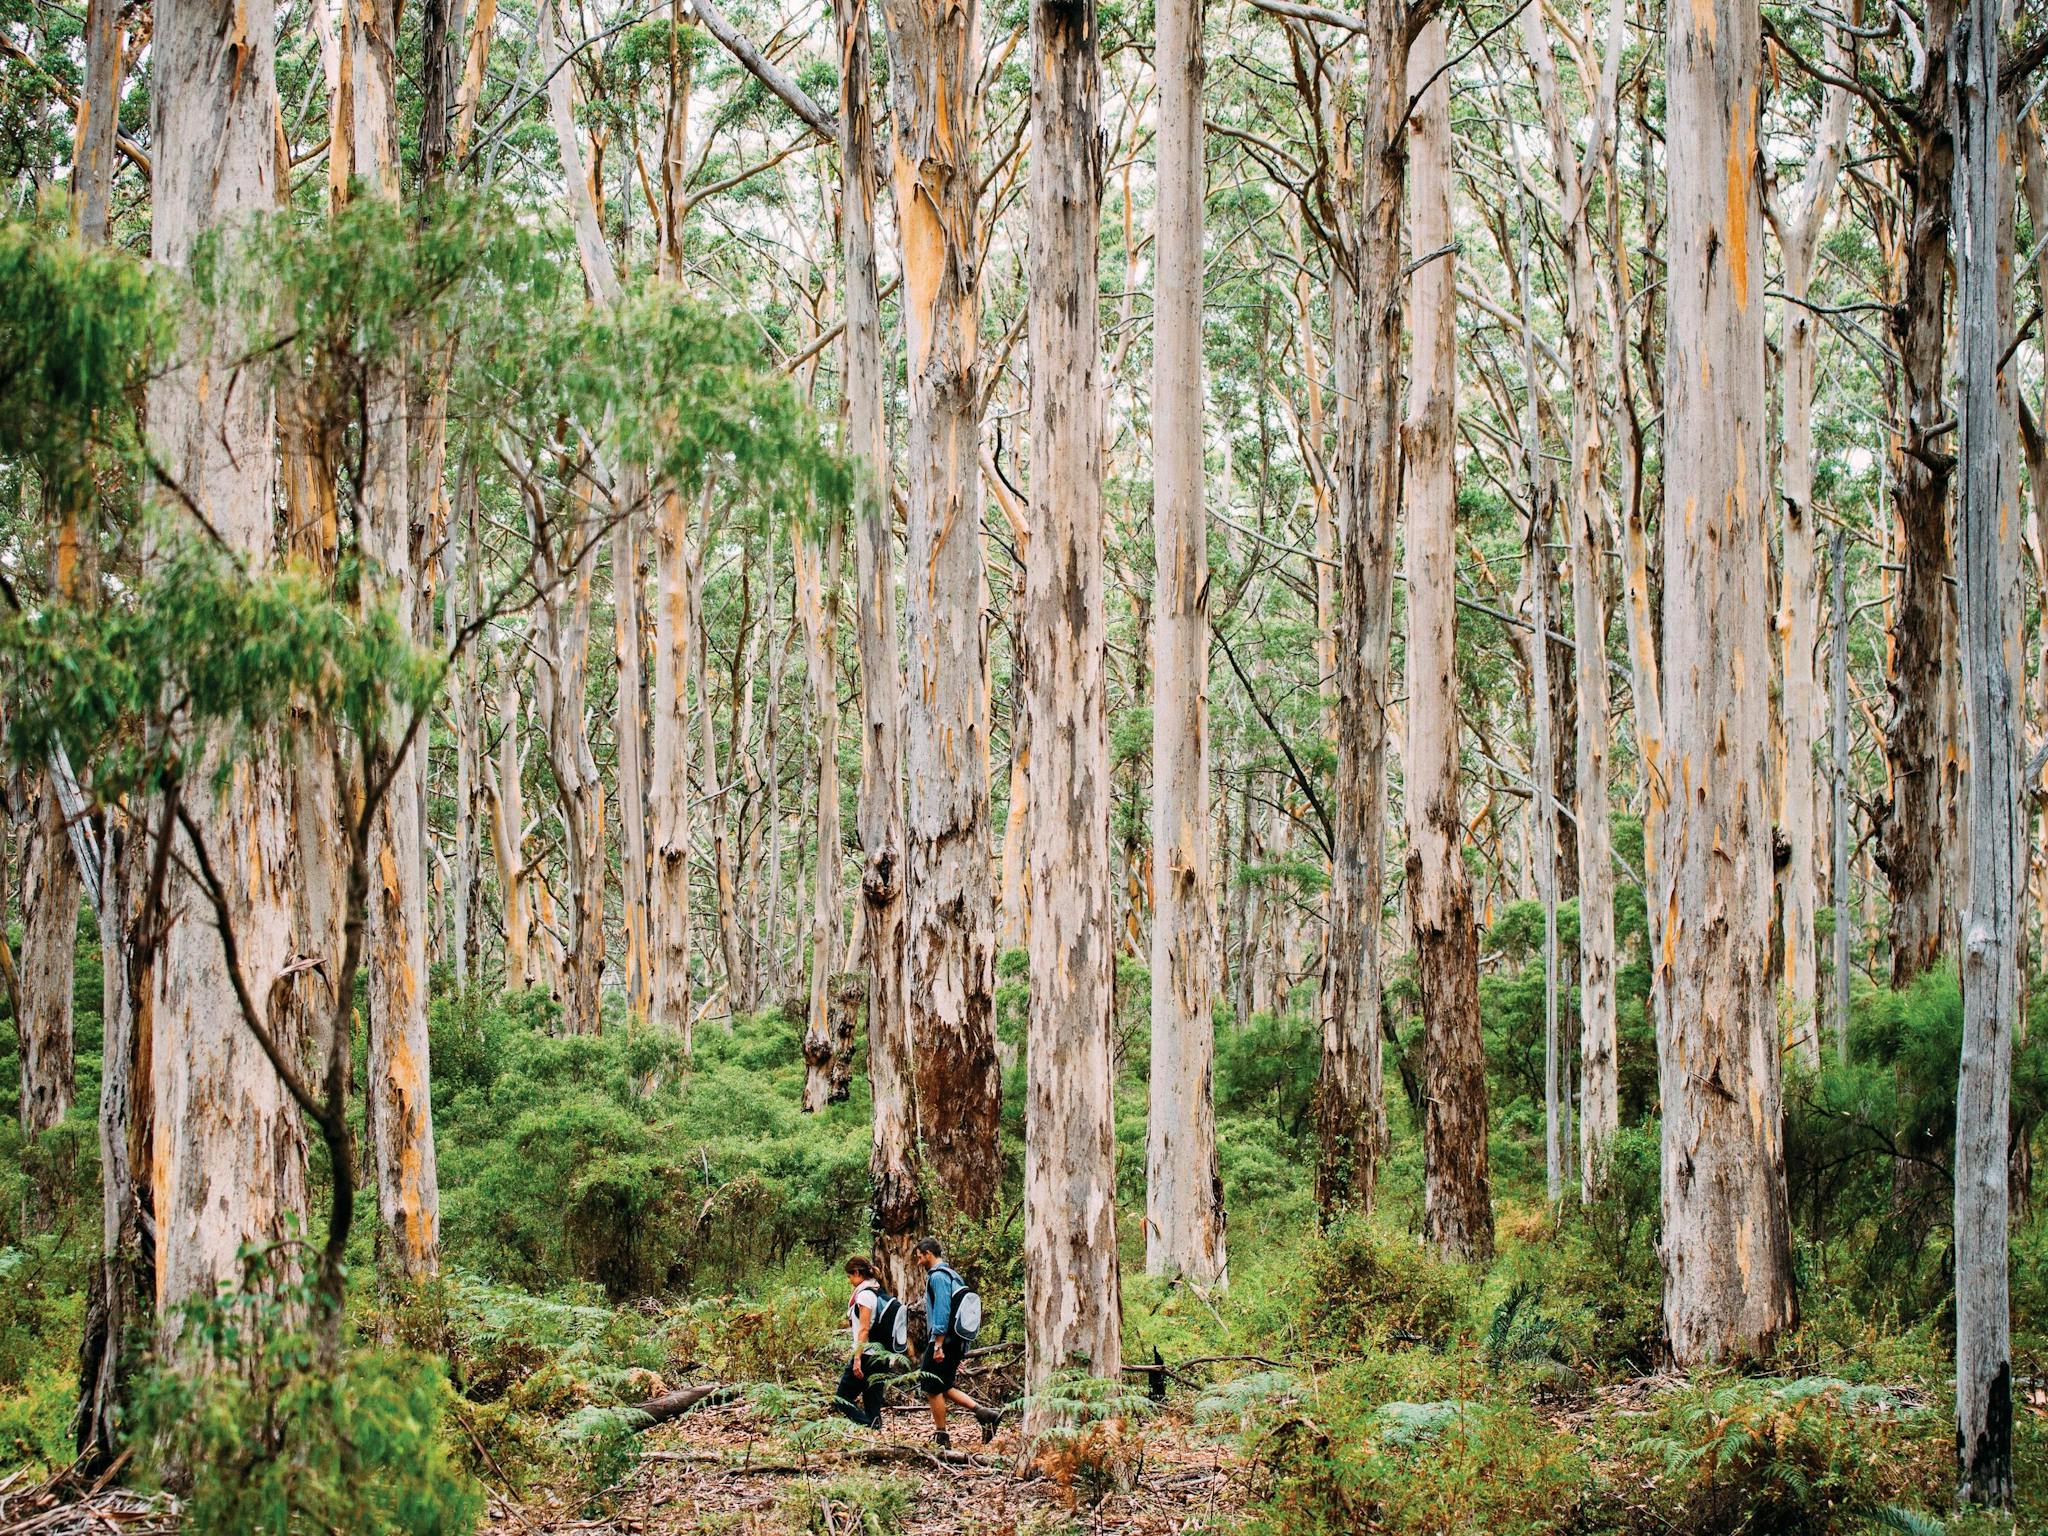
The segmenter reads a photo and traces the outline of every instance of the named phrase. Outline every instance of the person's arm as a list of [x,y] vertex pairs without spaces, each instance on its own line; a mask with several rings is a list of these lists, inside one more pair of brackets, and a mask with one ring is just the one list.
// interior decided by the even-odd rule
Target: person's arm
[[855,1309],[856,1320],[853,1360],[853,1369],[856,1376],[864,1376],[864,1355],[869,1339],[874,1314],[873,1293],[863,1293],[864,1299],[856,1298]]
[[954,1291],[954,1282],[950,1274],[935,1269],[929,1274],[928,1291],[930,1296],[929,1323],[935,1358],[943,1358],[945,1340],[950,1324]]

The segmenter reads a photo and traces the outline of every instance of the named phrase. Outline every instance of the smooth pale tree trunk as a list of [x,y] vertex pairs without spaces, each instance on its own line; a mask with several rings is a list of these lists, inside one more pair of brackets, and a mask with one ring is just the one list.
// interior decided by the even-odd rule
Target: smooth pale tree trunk
[[[377,808],[370,846],[372,869],[367,929],[368,1067],[366,1079],[367,1138],[373,1155],[380,1219],[380,1260],[408,1282],[426,1278],[438,1265],[439,1219],[428,1048],[424,817],[426,753],[409,754]],[[367,601],[391,608],[403,634],[419,629],[425,529],[416,526],[411,501],[406,371],[400,358],[373,360],[363,386],[358,522]],[[395,201],[399,195],[395,85],[398,13],[395,0],[360,0],[343,8],[344,92],[356,182],[365,195]],[[406,721],[393,719],[386,747],[397,749]]]
[[[149,1145],[150,1066],[139,1048],[137,997],[152,990],[132,898],[143,844],[123,807],[110,807],[103,818],[97,915],[102,954],[102,1058],[98,1121],[102,1192],[101,1252],[91,1283],[80,1349],[79,1395],[73,1439],[87,1474],[103,1471],[118,1455],[134,1356],[133,1333],[149,1316],[153,1298],[153,1268],[142,1244],[139,1193],[150,1186],[146,1162],[138,1171],[137,1152]],[[72,191],[77,232],[88,245],[108,240],[125,38],[115,0],[88,4],[86,23],[86,83],[75,128]]]
[[2025,666],[2022,616],[2017,607],[2021,530],[2016,484],[2005,450],[2008,399],[2002,379],[2011,270],[2004,235],[2013,210],[2013,122],[1998,80],[2002,57],[1998,0],[1966,0],[1954,28],[1954,228],[1956,232],[1959,468],[1958,542],[1960,643],[1969,771],[1965,774],[1968,887],[1960,925],[1964,1015],[1954,1154],[1958,1499],[1961,1504],[2008,1505],[2013,1495],[2008,1145],[2013,1031],[2019,1013],[2025,818],[2021,802],[2016,701]]
[[[1813,415],[1818,318],[1806,304],[1820,235],[1831,207],[1847,135],[1849,91],[1828,85],[1812,154],[1800,183],[1789,200],[1771,199],[1767,209],[1780,246],[1785,307],[1781,351],[1782,433],[1777,490],[1784,515],[1778,636],[1782,655],[1781,719],[1786,757],[1778,821],[1791,854],[1781,874],[1783,944],[1781,966],[1790,1011],[1788,1025],[1792,1048],[1809,1071],[1820,1066],[1817,915],[1819,855],[1815,758],[1821,715],[1816,661],[1818,650],[1817,545],[1813,496]],[[1854,72],[1839,28],[1823,24],[1827,66],[1839,77]]]
[[1202,0],[1165,0],[1158,14],[1157,60],[1160,79],[1153,412],[1155,553],[1158,587],[1153,633],[1152,843],[1155,873],[1151,958],[1151,1054],[1147,1157],[1146,1259],[1148,1271],[1212,1284],[1227,1275],[1224,1210],[1215,1139],[1212,1087],[1217,964],[1209,798],[1207,527],[1203,455],[1203,207],[1205,190],[1201,90],[1204,73]]
[[[298,1111],[239,1013],[209,902],[185,859],[171,864],[163,897],[174,916],[156,960],[148,1003],[153,1139],[150,1157],[160,1335],[166,1346],[186,1355],[182,1306],[239,1280],[244,1247],[286,1239],[307,1210],[306,1139]],[[168,270],[185,270],[202,240],[218,236],[230,261],[245,247],[240,232],[276,206],[272,29],[232,24],[239,13],[213,0],[160,0],[152,21],[153,258]],[[221,541],[255,573],[274,563],[274,422],[270,389],[261,371],[239,368],[252,342],[231,306],[216,325],[187,325],[182,363],[156,376],[148,390],[148,432],[168,476],[195,503]],[[198,743],[185,809],[216,866],[240,872],[226,887],[228,913],[255,996],[265,999],[292,959],[294,859],[286,766],[274,752],[219,740]]]
[[817,785],[816,825],[817,853],[812,897],[807,1028],[803,1048],[807,1068],[802,1107],[812,1113],[846,1097],[853,1038],[834,1026],[847,1015],[833,1004],[831,980],[839,960],[842,845],[838,767],[839,724],[837,654],[841,537],[836,527],[816,546],[795,526],[791,533],[796,597],[804,635],[806,672],[810,691]]
[[1833,924],[1833,1025],[1837,1063],[1847,1065],[1849,1059],[1851,895],[1850,768],[1850,730],[1847,651],[1849,614],[1846,577],[1846,534],[1838,524],[1830,538],[1831,606],[1830,672],[1831,711],[1831,860]]
[[[778,586],[776,532],[772,527],[765,542],[763,618],[749,630],[753,641],[742,654],[768,649],[760,751],[744,753],[739,774],[744,786],[740,843],[744,876],[739,898],[749,977],[748,992],[757,1005],[762,997],[779,998],[781,985],[776,928],[782,905],[782,848],[780,802],[780,714],[783,680],[789,648],[773,635]],[[735,732],[735,743],[750,740],[756,690],[735,676],[735,699],[744,695],[745,705]],[[768,845],[764,879],[760,844],[765,834]],[[750,679],[754,670],[750,660],[746,668]]]
[[[466,987],[478,979],[482,919],[479,822],[482,816],[483,702],[479,648],[474,642],[464,645],[452,672],[450,727],[456,746],[455,886],[452,913],[457,981]],[[481,612],[481,550],[477,537],[474,477],[465,474],[450,535],[444,650],[453,649],[462,628]]]
[[1023,946],[1027,941],[1029,905],[1024,844],[1026,786],[1030,769],[1030,755],[1027,729],[1019,715],[1012,724],[1008,809],[1001,853],[1001,879],[999,948],[1005,951]]
[[[662,487],[656,499],[654,636],[648,806],[652,851],[649,885],[649,1010],[654,1024],[678,1040],[686,1056],[694,1046],[691,962],[690,775],[692,751],[688,691],[693,673],[696,624],[687,503],[673,487]],[[681,270],[682,181],[686,174],[690,69],[680,22],[671,25],[661,159],[664,208],[659,273],[664,280],[675,281]]]
[[656,1025],[678,1038],[686,1054],[692,1047],[690,839],[690,761],[692,753],[687,685],[694,669],[695,617],[691,607],[694,589],[688,547],[688,508],[682,497],[670,489],[660,494],[656,538],[656,601],[652,722],[652,777],[649,785],[653,852],[651,892],[651,1016]]
[[1408,709],[1404,769],[1407,830],[1406,885],[1425,1035],[1424,1238],[1447,1257],[1485,1261],[1493,1250],[1484,1047],[1479,1011],[1477,934],[1463,849],[1456,669],[1457,502],[1455,402],[1456,341],[1451,202],[1452,150],[1445,22],[1433,18],[1418,33],[1410,55],[1410,70],[1427,84],[1410,119],[1411,239],[1420,263],[1409,282],[1412,345],[1408,414],[1402,430],[1406,527]]
[[[1009,763],[1005,826],[1000,854],[999,953],[1024,947],[1028,940],[1030,897],[1025,839],[1030,763],[1029,720],[1014,685],[1022,682],[1021,671],[1014,672],[1009,723]],[[1021,614],[1024,600],[1025,560],[1030,534],[1028,514],[1022,498],[1004,481],[985,445],[983,449],[983,479],[1009,527],[1013,542],[1011,614]],[[1016,645],[1012,629],[1013,659]]]
[[738,892],[729,800],[744,747],[738,708],[732,711],[734,730],[725,772],[721,775],[708,661],[710,633],[704,593],[704,565],[709,553],[710,532],[707,518],[700,517],[700,546],[694,556],[692,580],[696,592],[691,604],[697,623],[692,659],[695,677],[707,827],[710,834],[716,917],[725,975],[728,1016],[736,1017],[752,1009],[738,907]]
[[1890,477],[1901,564],[1893,613],[1888,686],[1892,707],[1884,735],[1891,794],[1880,810],[1876,857],[1890,888],[1889,936],[1893,986],[1901,988],[1934,963],[1942,947],[1944,914],[1951,893],[1945,883],[1944,831],[1952,813],[1949,710],[1955,640],[1948,504],[1953,465],[1946,354],[1951,180],[1954,152],[1950,115],[1950,35],[1955,13],[1951,0],[1930,0],[1922,27],[1927,62],[1902,169],[1909,205],[1909,232],[1900,250],[1892,332],[1899,359],[1893,419],[1900,423]]
[[85,18],[85,88],[79,100],[74,126],[74,152],[70,185],[73,221],[79,237],[87,243],[101,243],[108,239],[111,217],[111,195],[116,153],[125,38],[120,0],[88,0]]
[[19,1063],[19,1121],[24,1134],[33,1138],[62,1122],[74,1102],[73,1006],[76,938],[81,882],[55,783],[48,774],[35,775],[22,843],[20,899],[23,933],[14,992]]
[[[2036,590],[2048,590],[2048,444],[2021,390],[2013,391],[2027,473],[2026,480],[2031,501],[2031,538],[2028,549],[2036,576]],[[2037,109],[2018,119],[2023,189],[2030,221],[2035,229],[2048,228],[2048,147],[2044,142]],[[2036,828],[2028,872],[2036,910],[2036,929],[2048,940],[2048,817],[2043,817]],[[2048,729],[2048,666],[2038,667],[2029,689],[2034,719]],[[2048,276],[2048,249],[2036,244],[2033,266],[2037,293]],[[2031,783],[2023,785],[2023,794],[2038,798],[2048,791],[2048,764],[2044,764]],[[2036,629],[2044,654],[2048,656],[2048,604],[2037,611]],[[2019,1039],[2024,1040],[2024,1016]]]
[[495,755],[485,758],[487,800],[504,926],[504,986],[523,989],[543,983],[533,930],[536,921],[533,882],[524,851],[526,830],[523,785],[523,754],[520,744],[522,704],[519,688],[521,668],[516,648],[508,643],[496,655],[496,711],[500,732]]
[[1556,823],[1554,800],[1555,731],[1549,685],[1550,649],[1546,636],[1550,628],[1549,584],[1541,574],[1555,501],[1555,488],[1547,473],[1538,468],[1534,493],[1537,515],[1531,519],[1528,541],[1535,633],[1531,640],[1531,709],[1534,717],[1531,772],[1536,788],[1533,813],[1536,818],[1537,888],[1543,911],[1543,939],[1546,1195],[1553,1205],[1561,1201],[1564,1181],[1562,1056],[1559,1020],[1559,955]]
[[1053,1421],[1038,1394],[1055,1372],[1074,1365],[1114,1382],[1121,1368],[1111,1032],[1114,1008],[1110,814],[1113,795],[1107,735],[1101,486],[1103,418],[1098,258],[1103,142],[1096,10],[1091,0],[1035,0],[1032,17],[1032,132],[1029,331],[1034,518],[1020,624],[1024,699],[1034,747],[1026,831],[1034,903],[1028,945],[1031,964],[1024,1183],[1027,1435]]
[[1763,320],[1766,287],[1756,169],[1761,49],[1757,0],[1715,0],[1671,15],[1667,60],[1670,120],[1689,125],[1668,147],[1670,241],[1664,522],[1665,724],[1671,804],[1662,822],[1664,853],[1652,902],[1666,911],[1659,964],[1670,1017],[1660,1041],[1664,1310],[1669,1345],[1680,1365],[1764,1356],[1794,1320],[1779,1088],[1779,1031],[1769,970],[1773,864],[1767,764],[1770,730]]
[[903,701],[896,619],[897,600],[889,467],[882,399],[881,318],[874,237],[874,128],[870,105],[870,22],[865,0],[836,0],[841,66],[841,205],[848,444],[861,477],[855,522],[856,620],[861,682],[861,772],[856,815],[862,851],[861,899],[868,968],[867,1022],[873,1115],[870,1167],[871,1219],[878,1253],[895,1295],[915,1299],[921,1274],[909,1250],[922,1232],[925,1214],[917,1148],[911,1037],[904,988],[904,831],[902,789]]
[[[1555,471],[1543,453],[1543,410],[1538,385],[1541,375],[1532,314],[1525,299],[1521,304],[1523,363],[1528,386],[1522,429],[1522,448],[1531,509],[1525,535],[1525,581],[1529,591],[1532,620],[1527,649],[1530,679],[1532,813],[1536,892],[1543,909],[1543,949],[1546,1196],[1554,1207],[1562,1198],[1564,1178],[1564,1069],[1559,1028],[1558,841],[1555,697],[1551,684],[1552,578],[1550,544],[1560,498]],[[1527,199],[1522,160],[1517,151],[1517,295],[1527,295],[1532,270]],[[1524,38],[1536,67],[1540,94],[1546,76],[1547,38],[1540,33]]]
[[904,273],[902,307],[908,354],[906,676],[905,996],[914,1050],[918,1131],[931,1172],[950,1202],[972,1218],[992,1211],[1000,1184],[999,1087],[993,1019],[995,921],[990,878],[990,833],[979,443],[977,140],[978,7],[973,0],[884,0],[894,107],[891,161]]
[[1336,734],[1336,816],[1323,996],[1324,1034],[1316,1095],[1318,1146],[1315,1186],[1319,1218],[1327,1222],[1345,1207],[1371,1208],[1387,1140],[1383,1095],[1381,943],[1388,723],[1394,681],[1391,671],[1393,561],[1399,496],[1403,268],[1403,203],[1408,109],[1407,8],[1398,0],[1371,0],[1364,12],[1368,73],[1363,99],[1362,148],[1355,166],[1341,167],[1336,181],[1345,204],[1359,209],[1356,228],[1338,243],[1332,298],[1333,370],[1339,401],[1334,477],[1340,551],[1336,678],[1331,720]]
[[651,1013],[650,891],[651,887],[647,771],[648,756],[645,670],[645,628],[642,614],[641,529],[649,499],[644,475],[635,470],[621,472],[619,502],[611,542],[617,694],[615,709],[616,791],[619,806],[620,894],[624,949],[621,966],[629,1016],[645,1021]]
[[1573,837],[1579,901],[1580,1074],[1581,1078],[1580,1159],[1582,1198],[1591,1199],[1605,1181],[1607,1147],[1618,1126],[1618,1072],[1615,982],[1614,867],[1609,809],[1608,532],[1612,514],[1605,476],[1608,447],[1603,422],[1599,283],[1591,222],[1593,190],[1612,164],[1611,122],[1614,117],[1627,7],[1612,4],[1598,84],[1587,113],[1588,139],[1582,148],[1577,144],[1559,91],[1550,39],[1540,6],[1524,10],[1521,23],[1562,200],[1568,298],[1565,334],[1572,398],[1569,502],[1565,510],[1572,575],[1574,647],[1572,674],[1576,706]]
[[569,528],[557,531],[530,502],[529,521],[535,584],[543,594],[534,611],[536,707],[555,784],[571,910],[568,943],[561,956],[557,995],[571,1033],[596,1033],[601,1029],[600,988],[606,952],[603,924],[606,869],[603,790],[587,730],[586,699],[595,552],[587,506],[579,496]]

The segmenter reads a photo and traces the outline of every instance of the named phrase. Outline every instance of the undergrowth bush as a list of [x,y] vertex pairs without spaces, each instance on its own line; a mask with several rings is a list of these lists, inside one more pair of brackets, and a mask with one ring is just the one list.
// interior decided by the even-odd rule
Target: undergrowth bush
[[1054,1484],[1069,1507],[1098,1504],[1113,1493],[1129,1489],[1141,1474],[1148,1447],[1144,1421],[1155,1405],[1141,1392],[1118,1380],[1095,1377],[1078,1370],[1064,1370],[1054,1374],[1034,1396],[1029,1411],[1048,1415],[1048,1425],[1032,1446],[1032,1464]]
[[1588,1461],[1574,1439],[1518,1404],[1452,1400],[1364,1405],[1344,1391],[1325,1391],[1299,1407],[1282,1408],[1247,1439],[1265,1494],[1248,1527],[1253,1536],[1411,1536],[1452,1532],[1484,1536],[1548,1536],[1583,1531],[1594,1488]]
[[865,1473],[834,1477],[820,1487],[791,1493],[783,1502],[791,1525],[811,1536],[900,1536],[907,1530],[917,1488],[915,1480],[906,1476]]
[[315,1343],[301,1321],[314,1303],[309,1287],[296,1284],[273,1295],[243,1294],[187,1308],[184,1339],[207,1361],[207,1369],[157,1368],[137,1391],[134,1445],[149,1448],[158,1471],[179,1486],[186,1528],[212,1536],[307,1536],[343,1531],[353,1536],[462,1536],[474,1530],[483,1510],[482,1492],[452,1453],[443,1428],[451,1391],[440,1363],[409,1351],[358,1347],[330,1366],[317,1359]]
[[680,1289],[715,1290],[745,1286],[800,1252],[819,1258],[843,1250],[867,1225],[865,1099],[804,1116],[795,1093],[803,1071],[797,1028],[778,1013],[740,1021],[732,1033],[705,1031],[689,1063],[658,1033],[621,1026],[598,1036],[554,1034],[554,1005],[537,992],[493,1000],[469,991],[436,999],[432,1016],[445,1246],[466,1268],[543,1293],[572,1281],[595,1282],[613,1302]]
[[1442,1347],[1452,1339],[1463,1317],[1469,1287],[1463,1272],[1435,1257],[1414,1239],[1389,1233],[1366,1217],[1348,1217],[1336,1225],[1324,1240],[1307,1248],[1308,1292],[1305,1331],[1314,1339],[1350,1347],[1371,1343],[1405,1343]]
[[1706,1382],[1664,1395],[1649,1426],[1640,1431],[1632,1447],[1641,1494],[1625,1502],[1640,1515],[1637,1529],[1693,1536],[1845,1536],[1887,1519],[1896,1527],[1927,1518],[1919,1507],[1933,1490],[1946,1488],[1952,1477],[1952,1431],[1945,1413],[1880,1386],[1856,1386],[1833,1377]]

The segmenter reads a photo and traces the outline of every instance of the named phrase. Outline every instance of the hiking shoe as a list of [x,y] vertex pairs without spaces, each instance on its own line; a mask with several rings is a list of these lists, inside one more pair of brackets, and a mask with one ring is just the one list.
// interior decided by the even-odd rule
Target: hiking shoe
[[944,1451],[951,1449],[949,1433],[944,1430],[935,1431],[935,1444],[939,1450]]
[[992,1443],[1001,1421],[1002,1415],[1000,1410],[978,1410],[977,1416],[984,1444]]

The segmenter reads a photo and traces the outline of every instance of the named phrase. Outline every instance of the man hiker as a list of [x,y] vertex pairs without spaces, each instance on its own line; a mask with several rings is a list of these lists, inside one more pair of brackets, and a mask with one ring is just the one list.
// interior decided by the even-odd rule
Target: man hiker
[[845,1261],[844,1270],[852,1286],[847,1318],[852,1340],[851,1358],[837,1386],[835,1408],[856,1424],[873,1429],[881,1424],[885,1384],[886,1352],[877,1330],[878,1314],[884,1305],[879,1272],[870,1259],[855,1255]]
[[951,1446],[947,1426],[949,1405],[957,1405],[975,1415],[985,1443],[992,1440],[1001,1417],[1000,1411],[983,1407],[954,1384],[965,1348],[954,1327],[954,1299],[966,1289],[962,1276],[944,1261],[942,1246],[936,1239],[927,1235],[916,1244],[912,1256],[926,1273],[929,1343],[920,1367],[919,1387],[927,1399],[935,1427],[937,1444],[942,1450]]

